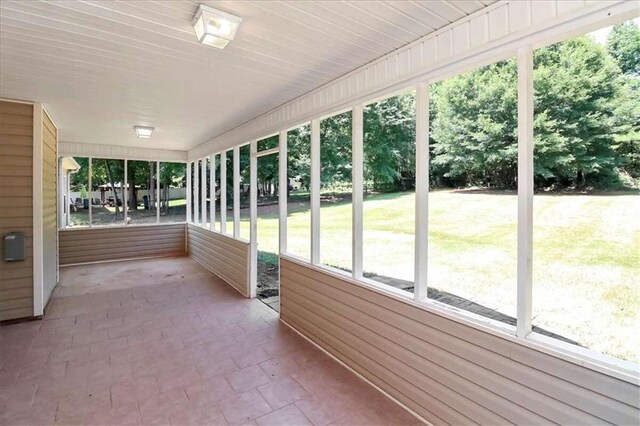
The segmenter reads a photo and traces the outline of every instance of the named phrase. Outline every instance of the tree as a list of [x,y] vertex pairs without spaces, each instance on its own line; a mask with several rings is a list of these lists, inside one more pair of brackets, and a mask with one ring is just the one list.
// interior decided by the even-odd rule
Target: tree
[[617,125],[624,130],[615,138],[616,142],[615,148],[622,160],[620,167],[623,173],[633,179],[640,180],[640,28],[632,20],[614,26],[607,39],[607,48],[609,53],[613,57],[624,74],[623,79],[624,90],[620,93],[619,102],[614,115]]
[[382,101],[368,105],[364,111],[364,180],[374,191],[387,190],[404,190],[413,188],[415,184],[415,174],[414,170],[415,156],[415,94],[411,92],[386,99]]
[[515,187],[517,172],[517,76],[515,59],[496,63],[446,80],[438,84],[432,101],[435,112],[432,122],[431,164],[434,174],[441,176],[440,180],[450,186],[465,186],[469,185],[511,187]]
[[342,186],[347,186],[351,185],[352,177],[352,113],[349,111],[344,113],[335,115],[327,118],[320,122],[321,158],[321,182],[322,186],[333,190]]
[[614,26],[607,39],[607,49],[610,55],[613,57],[623,73],[640,76],[640,29],[634,21],[627,21]]
[[535,150],[534,171],[539,183],[545,186],[553,184],[564,186],[609,185],[614,179],[615,169],[621,162],[615,150],[615,137],[623,131],[614,119],[617,102],[623,88],[619,69],[603,47],[590,37],[582,36],[535,51],[534,62],[535,116],[534,120]]
[[[534,55],[534,97],[535,101],[534,130],[534,179],[537,187],[582,187],[589,186],[610,187],[619,184],[620,167],[626,164],[632,170],[638,170],[637,144],[631,145],[630,140],[638,141],[638,92],[625,79],[612,57],[593,38],[582,36],[537,50]],[[473,185],[491,187],[515,188],[517,173],[517,76],[515,59],[510,59],[462,74],[434,85],[431,98],[431,182],[457,187]]]
[[305,125],[287,132],[287,174],[289,179],[298,178],[301,184],[305,189],[309,190],[311,169],[311,159],[310,155],[311,145],[311,136],[310,125]]

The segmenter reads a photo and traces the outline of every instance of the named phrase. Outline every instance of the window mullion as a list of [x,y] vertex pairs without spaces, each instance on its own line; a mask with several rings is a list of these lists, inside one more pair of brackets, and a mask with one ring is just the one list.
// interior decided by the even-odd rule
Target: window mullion
[[191,208],[193,185],[192,186],[191,169],[191,162],[187,162],[187,189],[186,193],[187,199],[187,204],[186,208],[187,214],[187,218],[186,218],[188,223],[192,223],[192,208]]
[[532,312],[532,247],[533,203],[533,119],[534,112],[533,95],[533,54],[531,48],[523,48],[518,51],[518,222],[517,283],[517,326],[516,333],[518,337],[525,337],[531,332]]
[[288,199],[288,162],[287,131],[281,131],[279,134],[279,253],[287,253],[287,217],[288,211],[287,207]]
[[[127,226],[128,210],[127,202],[128,184],[128,161],[126,158],[124,161],[124,183],[121,183],[122,198],[123,204],[123,211],[124,225]],[[114,199],[117,211],[117,194],[114,193]]]
[[201,174],[200,178],[201,192],[200,190],[201,196],[201,210],[202,212],[200,225],[204,227],[206,224],[207,217],[206,186],[207,179],[206,164],[206,157],[203,157],[201,161]]
[[233,236],[235,238],[239,238],[240,234],[240,146],[233,147],[233,192],[234,196],[233,203],[233,221],[234,225]]
[[220,232],[224,234],[226,231],[226,220],[227,196],[226,192],[227,188],[227,173],[226,169],[227,151],[222,151],[220,154],[220,169],[221,185],[220,192],[221,190],[220,213]]
[[194,191],[193,195],[194,211],[193,220],[194,224],[198,225],[200,224],[199,203],[199,199],[198,195],[199,191],[199,166],[198,168],[199,159],[194,162],[194,181],[193,185],[194,187]]
[[357,105],[353,107],[352,116],[352,210],[352,260],[353,264],[352,270],[353,278],[358,279],[362,278],[363,272],[363,105]]
[[415,215],[415,274],[414,299],[423,301],[427,299],[428,249],[428,205],[429,183],[429,89],[427,82],[417,85],[416,94],[416,158]]
[[[160,163],[158,160],[156,163],[156,193],[155,197],[156,209],[156,223],[160,223],[160,211],[161,203],[160,188],[161,190],[160,181]],[[167,196],[167,212],[169,208],[170,194],[170,187],[168,182],[165,189]]]
[[320,262],[320,186],[321,188],[320,175],[320,122],[318,118],[311,121],[311,192],[310,196],[311,212],[311,264],[317,264]]
[[257,291],[257,142],[253,141],[250,145],[250,258],[249,279],[250,297],[256,297]]
[[216,170],[215,159],[216,155],[211,155],[210,158],[210,176],[209,174],[210,184],[209,188],[210,192],[210,230],[215,230],[216,210],[216,184],[217,186],[216,177]]

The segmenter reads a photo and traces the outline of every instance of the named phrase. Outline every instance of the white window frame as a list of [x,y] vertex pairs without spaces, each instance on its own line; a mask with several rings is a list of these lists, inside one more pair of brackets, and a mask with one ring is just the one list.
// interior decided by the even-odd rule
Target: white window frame
[[[309,266],[345,278],[344,272],[320,263],[319,216],[320,185],[319,120],[352,110],[352,270],[350,279],[354,284],[366,286],[409,304],[431,311],[489,333],[499,335],[514,342],[590,368],[626,381],[637,382],[639,367],[589,349],[570,344],[533,332],[531,323],[532,317],[533,145],[533,50],[585,33],[585,27],[571,28],[563,37],[556,36],[543,42],[532,43],[526,40],[521,46],[511,49],[502,49],[493,56],[484,55],[476,62],[465,61],[462,65],[437,70],[404,89],[397,89],[368,100],[360,100],[349,107],[311,119],[311,156],[312,160],[311,205],[311,261],[287,253],[287,190],[288,185],[287,166],[287,131],[299,125],[279,131],[279,147],[257,151],[257,141],[274,136],[269,135],[250,141],[250,269],[251,297],[256,297],[257,265],[257,157],[279,153],[280,214],[279,223],[279,240],[280,254]],[[517,323],[515,327],[428,298],[428,274],[429,142],[429,84],[486,65],[515,56],[517,58],[518,122],[518,178]],[[414,280],[414,295],[363,277],[363,105],[375,102],[403,93],[408,90],[416,90],[416,200]],[[590,22],[590,29],[600,28],[595,23]],[[603,19],[600,26],[611,23]]]

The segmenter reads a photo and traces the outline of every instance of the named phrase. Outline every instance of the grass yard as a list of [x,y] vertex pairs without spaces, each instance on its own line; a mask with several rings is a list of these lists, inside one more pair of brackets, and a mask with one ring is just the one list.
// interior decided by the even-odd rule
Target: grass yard
[[[115,207],[106,205],[104,206],[92,205],[92,221],[94,226],[115,225],[124,225],[124,219],[122,207],[120,205],[118,220],[115,220]],[[169,207],[166,212],[161,210],[160,223],[186,221],[186,199],[177,199],[175,200],[169,200]],[[131,224],[143,224],[156,223],[156,209],[144,210],[143,205],[139,205],[135,211],[130,209],[128,212]],[[80,209],[75,212],[71,212],[69,218],[69,226],[74,227],[89,226],[89,213],[88,209]]]
[[[627,193],[619,195],[536,195],[534,201],[534,263],[533,324],[578,342],[584,346],[631,361],[639,362],[640,325],[640,222],[637,217],[640,206],[640,195]],[[429,283],[433,287],[462,297],[515,317],[517,268],[517,198],[513,192],[433,191],[429,199]],[[369,196],[364,203],[364,272],[409,281],[413,281],[414,223],[414,193],[396,193]],[[321,262],[344,269],[351,269],[351,202],[323,202],[321,209]],[[288,252],[308,258],[310,221],[308,206],[305,202],[294,202],[288,218]],[[258,217],[258,250],[277,253],[278,237],[277,205],[261,208]],[[242,234],[248,236],[248,221],[242,219]]]

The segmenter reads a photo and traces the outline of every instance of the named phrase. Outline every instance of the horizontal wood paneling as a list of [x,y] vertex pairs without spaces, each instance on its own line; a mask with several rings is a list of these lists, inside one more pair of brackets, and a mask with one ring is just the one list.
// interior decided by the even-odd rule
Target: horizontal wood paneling
[[476,329],[339,277],[285,258],[281,258],[281,291],[280,300],[281,318],[428,421],[435,423],[538,424],[594,424],[598,423],[635,424],[640,418],[640,388],[632,384],[535,350],[499,336]]
[[[637,5],[633,2],[599,0],[593,1],[543,0],[512,0],[498,2],[471,15],[467,16],[354,70],[245,123],[221,134],[188,151],[188,160],[193,160],[270,135],[320,116],[332,113],[409,86],[427,78],[432,78],[456,71],[464,60],[470,66],[478,66],[484,62],[494,62],[496,56],[515,55],[516,49],[526,43],[548,41],[551,35],[542,33],[551,30],[555,35],[568,32],[581,25],[604,20],[611,26],[617,14],[624,16],[637,16]],[[441,2],[426,2],[434,5]],[[584,17],[584,22],[576,22]]]
[[26,245],[27,260],[18,262],[4,262],[4,244],[0,240],[0,321],[33,316],[33,144],[33,105],[0,100],[0,237],[9,232],[24,232],[27,238]]
[[104,228],[92,228],[65,230],[59,231],[59,253],[60,265],[109,261],[149,257],[179,256],[185,254],[185,224],[168,224],[166,225],[142,226],[123,226]]
[[194,225],[188,224],[188,252],[189,256],[213,273],[221,278],[245,296],[249,297],[249,271],[250,257],[249,244],[215,232]]

